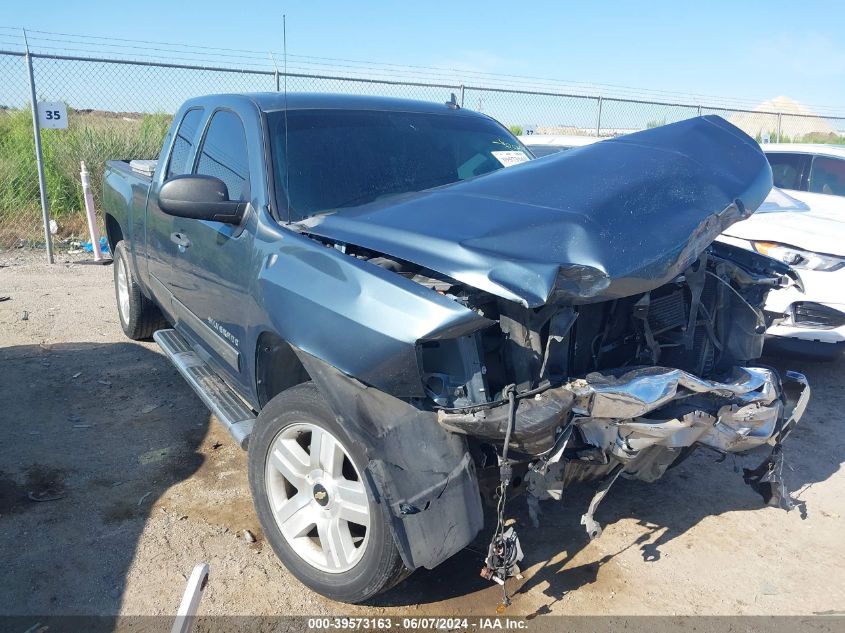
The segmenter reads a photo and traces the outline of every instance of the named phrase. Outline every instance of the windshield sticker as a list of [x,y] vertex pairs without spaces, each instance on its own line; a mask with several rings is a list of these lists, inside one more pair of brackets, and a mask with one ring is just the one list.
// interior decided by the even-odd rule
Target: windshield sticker
[[530,159],[523,151],[492,151],[491,154],[505,167],[510,167],[525,162]]

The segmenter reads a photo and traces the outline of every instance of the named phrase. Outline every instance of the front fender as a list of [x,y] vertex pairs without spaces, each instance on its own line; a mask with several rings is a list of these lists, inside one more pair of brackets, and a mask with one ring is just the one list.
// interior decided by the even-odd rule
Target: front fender
[[258,276],[259,291],[273,331],[290,344],[366,384],[399,397],[424,397],[424,393],[417,357],[417,340],[460,336],[490,325],[490,321],[452,300],[395,273],[345,254],[301,235],[286,232],[266,247]]
[[363,476],[370,494],[379,504],[391,528],[393,537],[405,565],[410,569],[435,567],[468,545],[483,526],[483,510],[474,466],[463,437],[446,431],[437,424],[435,412],[419,410],[407,402],[365,385],[306,352],[294,349],[298,356],[353,441],[359,444],[368,460]]

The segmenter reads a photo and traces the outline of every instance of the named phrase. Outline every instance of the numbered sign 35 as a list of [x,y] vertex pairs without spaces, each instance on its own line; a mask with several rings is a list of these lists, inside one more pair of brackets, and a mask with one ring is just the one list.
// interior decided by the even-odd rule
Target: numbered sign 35
[[65,129],[68,127],[67,112],[64,102],[48,102],[38,102],[38,111],[39,123],[42,128]]

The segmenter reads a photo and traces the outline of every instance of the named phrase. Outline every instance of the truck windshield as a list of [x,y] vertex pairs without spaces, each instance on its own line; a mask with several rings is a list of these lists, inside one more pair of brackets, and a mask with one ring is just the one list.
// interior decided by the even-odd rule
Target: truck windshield
[[[322,109],[288,110],[287,123],[289,131],[285,140],[285,112],[268,112],[274,175],[277,194],[284,201],[286,183],[289,187],[290,221],[296,221],[314,215],[344,208],[358,206],[387,196],[424,190],[480,175],[529,158],[519,141],[497,122],[482,117],[406,112]],[[286,179],[285,166],[291,171]]]

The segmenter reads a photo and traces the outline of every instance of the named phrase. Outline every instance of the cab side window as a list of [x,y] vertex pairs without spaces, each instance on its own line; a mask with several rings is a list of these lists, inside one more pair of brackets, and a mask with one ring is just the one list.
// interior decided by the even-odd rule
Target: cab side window
[[248,154],[244,127],[239,117],[231,111],[220,110],[213,115],[201,147],[195,174],[213,176],[219,178],[226,184],[230,200],[244,201],[249,198],[249,181]]
[[845,160],[822,156],[815,156],[812,165],[809,182],[809,191],[814,192],[841,196],[845,196]]
[[774,152],[766,154],[772,169],[774,186],[785,189],[801,190],[801,180],[806,157],[801,154]]
[[183,175],[190,172],[188,161],[191,155],[199,125],[202,119],[203,113],[202,108],[195,108],[190,110],[184,115],[176,133],[176,137],[173,144],[166,174],[166,179],[179,175]]

